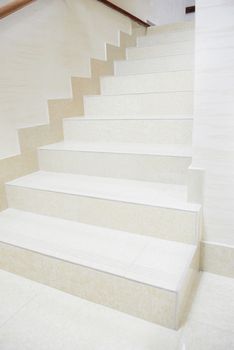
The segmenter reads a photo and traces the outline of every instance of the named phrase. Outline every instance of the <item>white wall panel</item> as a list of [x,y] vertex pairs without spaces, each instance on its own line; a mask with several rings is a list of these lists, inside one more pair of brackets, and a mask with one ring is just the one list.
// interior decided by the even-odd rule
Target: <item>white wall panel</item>
[[196,19],[196,62],[194,135],[193,139],[194,151],[193,166],[203,167],[206,171],[206,177],[204,206],[205,240],[234,245],[234,131],[234,29],[233,25],[234,21],[234,2],[221,0],[212,1],[208,0],[197,0],[196,4],[197,8]]

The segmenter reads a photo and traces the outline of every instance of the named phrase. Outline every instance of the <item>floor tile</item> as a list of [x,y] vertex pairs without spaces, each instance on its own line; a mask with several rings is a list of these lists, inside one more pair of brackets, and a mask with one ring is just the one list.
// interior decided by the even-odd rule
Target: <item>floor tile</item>
[[234,333],[228,331],[224,331],[217,327],[211,326],[201,322],[189,322],[186,326],[182,336],[177,350],[234,350]]
[[0,310],[0,350],[7,350],[80,350],[196,350],[234,350],[233,306],[234,292],[234,279],[205,273],[201,273],[201,281],[194,299],[190,314],[183,328],[178,331],[170,330],[97,304],[92,303],[87,301],[8,273],[0,270],[0,279],[1,283],[0,294],[1,305]]
[[1,270],[0,271],[0,327],[7,321],[16,313],[18,312],[37,295],[42,287],[38,284]]
[[200,282],[198,290],[193,303],[189,318],[194,321],[201,321],[209,325],[214,326],[226,331],[234,332],[234,279],[213,274],[207,273],[202,273]]
[[179,340],[179,333],[141,320],[110,309],[99,305],[94,304],[58,291],[48,288],[48,290],[44,290],[23,310],[17,314],[6,325],[0,329],[0,348],[6,350],[58,350],[62,349],[102,350],[106,349],[120,350],[124,349],[131,350],[175,350]]

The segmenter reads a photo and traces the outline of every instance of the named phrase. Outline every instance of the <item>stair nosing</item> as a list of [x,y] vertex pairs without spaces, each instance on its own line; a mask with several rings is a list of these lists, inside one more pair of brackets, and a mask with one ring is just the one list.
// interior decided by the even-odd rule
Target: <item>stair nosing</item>
[[[137,46],[132,48],[142,48],[157,47],[159,45],[168,45],[176,43],[188,42],[195,43],[195,35],[193,39],[183,40],[175,40],[170,42],[164,43],[160,42],[151,44],[148,44],[148,46],[138,46],[139,44],[138,40],[137,42]],[[149,35],[152,36],[156,34],[154,34]],[[145,38],[144,35],[143,37]],[[148,37],[147,35],[146,38]]]
[[177,41],[170,43],[161,43],[154,45],[145,46],[141,47],[136,46],[128,47],[127,50],[128,51],[142,49],[150,49],[155,47],[158,48],[158,46],[164,46],[162,47],[169,46],[170,48],[171,44],[184,43],[192,43],[192,44],[196,42],[193,40],[183,40],[181,41]]
[[128,78],[130,77],[140,75],[138,76],[147,75],[161,75],[169,73],[176,73],[187,72],[194,73],[194,69],[181,69],[179,70],[174,70],[162,71],[150,72],[144,73],[140,73],[121,75],[106,75],[100,76],[100,79],[104,79],[109,80],[107,79],[124,78]]
[[188,52],[180,54],[162,54],[161,56],[161,54],[155,57],[151,57],[145,58],[146,57],[138,58],[128,58],[128,56],[126,60],[118,60],[120,61],[116,60],[115,62],[117,62],[122,61],[122,62],[126,61],[128,62],[135,61],[150,60],[148,59],[155,60],[156,60],[160,58],[167,57],[178,56],[185,55],[189,55],[193,57],[194,57],[194,51],[190,52]]
[[[192,52],[190,53],[183,53],[171,54],[167,54],[163,56],[155,57],[143,58],[143,60],[158,60],[156,59],[164,57],[181,56],[191,56],[193,58],[194,56]],[[125,59],[121,59],[119,60],[114,60],[114,63],[123,62],[121,63],[125,62],[129,62],[129,60]],[[131,59],[131,61],[138,61],[142,59],[140,59]],[[131,47],[134,48],[136,47]]]
[[104,118],[99,116],[95,117],[83,115],[81,116],[71,117],[65,118],[64,117],[63,122],[70,121],[68,122],[79,121],[83,122],[90,121],[113,121],[111,120],[120,121],[128,121],[132,120],[134,121],[141,120],[139,121],[150,120],[156,121],[159,120],[194,120],[194,118],[192,115],[188,117],[178,117],[174,118],[170,117],[160,117],[158,118],[154,117],[150,118],[150,117],[143,118],[143,117],[138,118],[134,117],[133,118],[127,117],[128,118],[119,117],[119,118],[113,115],[112,115],[109,117]]
[[[158,32],[154,32],[148,31],[145,35],[143,34],[137,36],[137,38],[144,38],[153,36],[164,35],[177,34],[178,32],[178,31],[172,31]],[[194,28],[192,29],[185,29],[180,30],[179,29],[179,33],[185,33],[194,34],[195,36],[195,32]],[[187,41],[186,39],[185,41]]]
[[138,283],[147,286],[162,290],[176,294],[178,293],[178,287],[177,285],[175,289],[169,289],[169,288],[154,284],[152,284],[145,282],[132,278],[115,273],[111,272],[105,270],[100,268],[100,269],[87,265],[80,263],[82,262],[77,262],[69,260],[69,258],[56,256],[48,253],[38,251],[32,248],[28,248],[12,243],[6,242],[0,239],[1,244],[9,245],[15,247],[19,249],[22,249],[42,255],[50,258],[55,259],[62,261],[66,263],[70,263],[76,265],[89,269],[97,271],[102,273],[107,274],[118,277],[119,278]]
[[159,152],[153,153],[148,153],[145,151],[141,153],[136,151],[126,151],[128,152],[113,150],[107,150],[109,149],[103,150],[98,150],[92,149],[94,150],[76,149],[72,148],[68,149],[56,148],[53,149],[49,147],[51,145],[46,145],[48,146],[43,146],[38,148],[38,150],[47,151],[54,151],[58,152],[60,151],[67,152],[71,152],[90,153],[98,153],[111,154],[132,155],[152,156],[164,157],[181,158],[192,158],[192,152],[190,155],[174,154],[164,154]]
[[103,97],[112,97],[125,96],[142,95],[156,95],[169,94],[186,93],[194,93],[194,90],[192,89],[187,89],[189,90],[169,91],[164,91],[148,92],[132,93],[114,94],[110,95],[98,94],[94,94],[84,95],[85,100],[86,99],[90,98]]
[[[187,212],[191,212],[196,213],[200,211],[201,205],[196,203],[186,202],[187,208],[183,207],[184,208],[180,207],[182,206],[180,201],[177,205],[174,204],[170,205],[166,203],[165,204],[155,203],[154,204],[145,202],[141,202],[136,200],[124,199],[112,198],[114,197],[104,195],[80,193],[80,191],[77,191],[77,193],[65,191],[66,190],[60,190],[56,189],[54,190],[47,188],[38,188],[34,186],[19,185],[20,184],[14,183],[18,180],[14,180],[9,182],[8,181],[5,185],[11,187],[15,187],[34,190],[55,193],[61,193],[67,195],[98,199],[108,201],[127,203],[135,205],[146,206],[151,207],[162,208]],[[53,172],[48,172],[44,171],[44,173],[51,173]],[[62,174],[66,174],[68,173],[64,173]],[[40,170],[39,172],[36,173],[40,173]],[[28,176],[30,175],[25,175]],[[88,176],[91,177],[93,176]],[[132,180],[127,180],[130,181]]]

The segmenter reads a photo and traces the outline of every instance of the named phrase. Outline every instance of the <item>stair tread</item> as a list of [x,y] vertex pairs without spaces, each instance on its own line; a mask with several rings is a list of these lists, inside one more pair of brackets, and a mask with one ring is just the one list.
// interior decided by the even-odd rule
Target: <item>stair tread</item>
[[182,144],[155,144],[133,143],[116,143],[108,142],[104,143],[98,142],[94,143],[89,142],[63,141],[65,142],[61,142],[40,147],[41,150],[73,151],[90,152],[113,153],[130,154],[134,154],[157,155],[161,156],[184,157],[192,157],[192,150],[190,145]]
[[196,212],[200,211],[200,205],[193,203],[186,202],[187,190],[186,186],[180,185],[140,181],[114,178],[72,174],[68,173],[59,173],[53,172],[39,171],[6,183],[9,186],[17,186],[27,188],[77,195],[103,199],[130,203],[168,208],[172,208],[180,210]]
[[5,243],[9,244],[67,261],[113,274],[139,282],[161,288],[173,291],[177,291],[196,250],[196,246],[187,244],[163,240],[116,230],[84,224],[67,220],[45,216],[13,209],[8,209],[0,213],[0,240]]

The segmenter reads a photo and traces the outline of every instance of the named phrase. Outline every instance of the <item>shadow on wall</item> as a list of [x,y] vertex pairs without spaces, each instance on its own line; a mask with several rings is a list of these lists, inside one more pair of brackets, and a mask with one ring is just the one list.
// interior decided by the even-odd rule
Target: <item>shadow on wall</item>
[[71,93],[70,77],[75,76],[90,77],[90,57],[105,59],[105,43],[110,43],[118,46],[120,30],[127,33],[131,33],[131,23],[129,19],[113,11],[96,1],[92,0],[40,0],[0,21],[0,38],[1,46],[0,65],[1,69],[0,90],[0,158],[11,156],[20,152],[19,141],[17,135],[17,128],[43,124],[49,122],[49,117],[47,111],[47,100],[55,98],[71,98]]
[[[83,95],[100,94],[100,76],[113,74],[113,60],[125,59],[125,48],[136,44],[136,36],[140,31],[145,32],[144,28],[132,24],[130,20],[116,13],[104,6],[99,4],[97,9],[104,18],[109,17],[106,21],[100,25],[100,33],[104,32],[109,25],[111,29],[105,37],[111,42],[111,36],[114,44],[106,44],[101,38],[104,34],[94,35],[99,37],[100,43],[92,41],[96,41],[86,33],[85,38],[81,35],[83,41],[87,40],[85,56],[75,55],[81,48],[79,37],[75,35],[66,42],[66,34],[72,32],[71,24],[66,23],[70,29],[66,28],[63,36],[57,38],[58,42],[54,43],[52,48],[48,48],[49,54],[46,52],[47,46],[43,47],[44,41],[41,37],[40,51],[35,50],[32,55],[30,51],[26,53],[26,46],[24,46],[25,54],[19,58],[15,57],[8,65],[12,66],[12,61],[17,62],[16,71],[22,62],[23,68],[27,67],[27,61],[31,63],[30,67],[35,69],[39,64],[46,63],[38,72],[34,70],[29,72],[20,68],[21,73],[16,74],[17,78],[14,93],[19,93],[23,101],[18,97],[14,100],[15,94],[1,94],[1,98],[5,97],[11,98],[14,104],[15,118],[9,118],[13,109],[9,109],[7,114],[1,114],[1,134],[10,123],[6,123],[7,118],[12,122],[10,130],[17,137],[9,139],[15,147],[17,138],[19,146],[16,151],[20,154],[0,159],[0,210],[6,209],[7,205],[5,193],[5,182],[38,170],[37,153],[37,147],[59,141],[63,139],[62,118],[84,114],[83,101]],[[46,95],[44,85],[48,81],[54,86],[53,78],[57,82],[66,83],[71,97],[67,98],[59,98],[55,93],[55,99]],[[83,73],[87,68],[89,77],[74,77],[79,68]],[[49,67],[53,65],[54,60],[59,78],[55,76],[55,71],[50,72]],[[14,76],[13,72],[10,76],[12,85],[8,84],[8,92],[13,89]],[[39,52],[45,52],[46,58],[41,57],[38,61],[34,59]],[[30,85],[32,79],[40,78],[40,83],[36,82],[36,88],[32,82],[33,92]],[[98,52],[97,56],[103,56],[99,58],[90,58],[91,52]],[[88,1],[84,6],[84,0],[79,1],[83,6],[83,10],[86,14]],[[87,27],[91,32],[97,30],[92,23]],[[20,128],[17,135],[15,129],[20,123],[26,126]],[[41,124],[37,118],[41,106]],[[53,56],[47,63],[48,55],[53,51]],[[68,0],[66,5],[72,5],[73,1]],[[18,114],[15,102],[19,102]],[[22,47],[21,41],[16,51]],[[26,85],[19,85],[23,80]],[[43,74],[43,68],[48,73]],[[48,109],[48,119],[45,116]],[[73,13],[73,18],[75,22],[75,13]],[[64,69],[69,66],[71,70]],[[74,8],[70,7],[69,13]],[[47,123],[42,123],[45,118]],[[6,147],[1,149],[6,152]],[[61,91],[57,85],[57,91]],[[25,115],[22,113],[25,107]],[[111,13],[113,19],[109,18]],[[70,46],[73,42],[74,48]],[[4,66],[7,68],[7,61]],[[66,13],[62,13],[65,18]],[[47,22],[52,18],[47,18]],[[72,70],[77,65],[77,69]],[[60,10],[62,5],[60,1]],[[69,51],[65,52],[68,47]],[[60,63],[60,71],[58,63]]]

